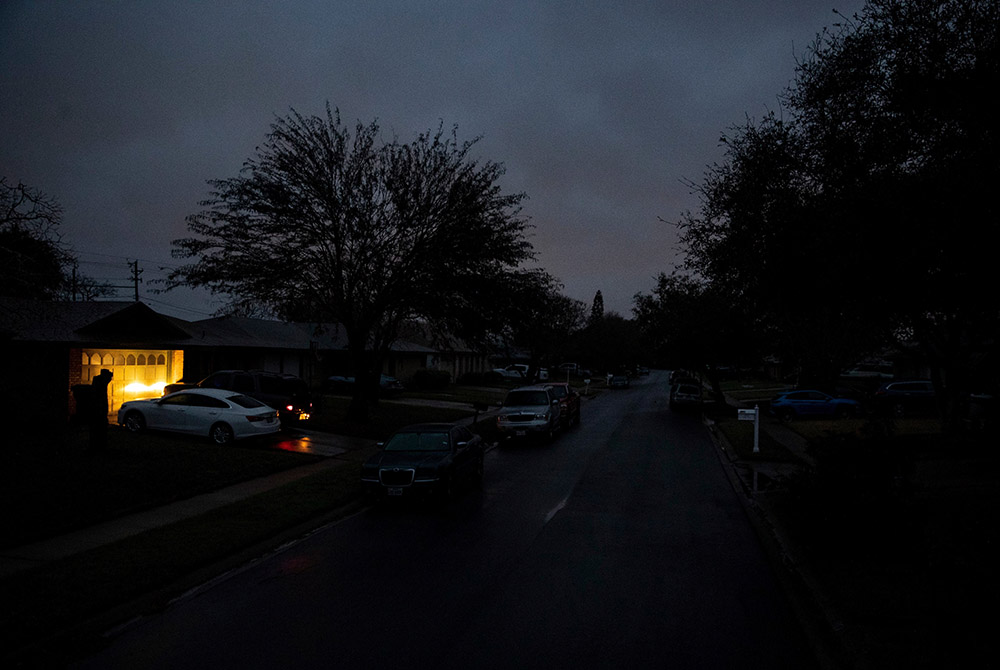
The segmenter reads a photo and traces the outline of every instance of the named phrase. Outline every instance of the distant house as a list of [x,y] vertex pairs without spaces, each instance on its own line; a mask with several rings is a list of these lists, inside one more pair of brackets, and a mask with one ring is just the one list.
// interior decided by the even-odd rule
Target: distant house
[[[317,388],[329,375],[351,373],[345,332],[335,325],[294,323],[236,317],[220,317],[192,322],[163,315],[141,302],[44,302],[0,297],[0,339],[7,365],[0,366],[0,411],[19,417],[66,417],[76,412],[72,389],[77,384],[89,385],[102,368],[111,370],[114,376],[109,392],[112,413],[126,400],[161,396],[164,385],[180,380],[197,381],[220,369],[259,369],[298,375]],[[486,370],[486,358],[460,345],[433,346],[431,337],[414,332],[394,345],[382,371],[405,380],[422,368],[449,370],[453,379],[468,371]]]

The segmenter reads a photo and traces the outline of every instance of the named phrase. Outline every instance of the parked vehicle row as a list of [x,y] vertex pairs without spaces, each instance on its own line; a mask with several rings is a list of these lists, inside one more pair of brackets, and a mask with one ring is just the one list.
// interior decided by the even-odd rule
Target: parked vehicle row
[[[481,486],[483,478],[485,446],[481,437],[462,425],[436,423],[410,426],[397,432],[387,441],[379,444],[380,450],[362,465],[361,485],[378,500],[388,497],[411,497],[434,495],[441,500],[449,500],[458,485],[470,482]],[[549,443],[560,430],[580,424],[580,396],[568,383],[552,382],[512,389],[507,394],[496,416],[497,430],[503,439],[541,439]]]
[[770,402],[769,413],[782,420],[810,417],[846,418],[870,412],[880,415],[899,417],[932,414],[936,409],[936,394],[932,382],[923,380],[884,382],[870,397],[848,390],[836,395],[813,389],[800,389],[784,392],[774,397]]
[[162,395],[166,396],[178,391],[196,388],[225,390],[243,394],[277,410],[282,424],[288,426],[309,420],[312,409],[312,402],[308,386],[305,381],[294,375],[258,370],[220,370],[194,384],[182,382],[167,385]]

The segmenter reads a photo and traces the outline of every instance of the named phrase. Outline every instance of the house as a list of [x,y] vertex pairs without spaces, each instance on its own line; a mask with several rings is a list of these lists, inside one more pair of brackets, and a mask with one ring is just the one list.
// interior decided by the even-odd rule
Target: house
[[[295,323],[227,316],[191,322],[163,315],[141,302],[44,302],[13,298],[0,298],[0,340],[7,364],[0,367],[0,411],[21,417],[64,419],[76,412],[73,386],[88,385],[103,368],[114,374],[109,390],[112,413],[126,400],[160,396],[165,385],[180,380],[197,381],[220,369],[256,369],[295,374],[317,389],[329,375],[350,372],[346,334],[337,325]],[[403,338],[393,346],[383,371],[406,380],[421,368],[446,369],[454,379],[466,371],[486,369],[486,358],[451,341],[446,347],[435,347],[425,333],[418,342]]]
[[138,302],[44,302],[14,298],[0,298],[0,341],[7,364],[0,366],[0,411],[23,420],[27,417],[37,420],[62,419],[76,412],[72,389],[76,385],[89,385],[101,369],[109,369],[115,374],[109,390],[111,406],[115,409],[125,400],[160,395],[164,384],[184,369],[184,346],[193,338],[182,321],[165,316]]

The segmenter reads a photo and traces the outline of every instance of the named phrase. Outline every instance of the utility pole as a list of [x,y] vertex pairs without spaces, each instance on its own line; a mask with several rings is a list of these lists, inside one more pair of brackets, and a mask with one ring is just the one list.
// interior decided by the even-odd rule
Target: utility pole
[[139,302],[139,283],[142,281],[140,277],[143,271],[138,266],[138,259],[133,262],[128,262],[132,272],[132,280],[134,288],[134,298],[135,302]]

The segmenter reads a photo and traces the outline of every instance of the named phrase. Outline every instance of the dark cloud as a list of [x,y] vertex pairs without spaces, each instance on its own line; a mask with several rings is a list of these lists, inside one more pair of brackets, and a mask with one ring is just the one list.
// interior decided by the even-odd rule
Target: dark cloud
[[[478,153],[506,165],[505,187],[529,194],[525,209],[535,224],[533,238],[541,265],[563,280],[568,294],[588,303],[599,289],[608,308],[628,315],[634,293],[651,289],[656,273],[672,268],[677,246],[674,228],[663,223],[698,205],[683,179],[697,179],[721,154],[717,141],[722,131],[779,107],[778,96],[793,78],[795,63],[823,27],[838,19],[823,0],[586,3],[576,2],[333,2],[6,2],[0,5],[0,173],[41,189],[64,204],[64,238],[86,258],[146,258],[150,278],[170,259],[170,241],[185,234],[184,219],[207,193],[206,179],[233,176],[265,136],[272,121],[292,109],[318,115],[328,100],[348,121],[379,119],[385,131],[406,140],[423,130],[456,124],[463,140],[482,135]],[[846,15],[860,9],[862,0],[853,0],[837,7]],[[180,303],[182,296],[160,298]]]

